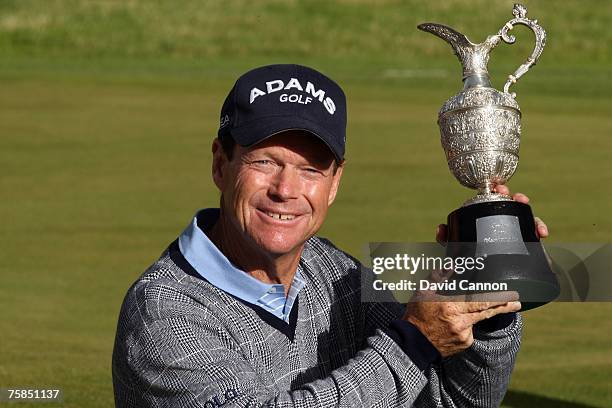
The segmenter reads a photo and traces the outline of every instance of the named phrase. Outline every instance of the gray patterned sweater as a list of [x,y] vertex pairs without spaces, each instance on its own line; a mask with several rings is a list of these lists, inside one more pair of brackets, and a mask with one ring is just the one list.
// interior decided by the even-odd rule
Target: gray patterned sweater
[[307,242],[299,267],[306,282],[292,310],[288,324],[257,307],[242,302],[199,277],[182,256],[175,241],[127,292],[120,314],[113,356],[113,381],[116,407],[337,407],[497,407],[504,396],[520,343],[521,323],[520,315],[516,314],[500,328],[475,329],[475,342],[468,350],[445,359],[431,357],[431,345],[397,322],[405,309],[397,303],[362,303],[360,297],[361,267],[355,260],[323,239],[314,237]]

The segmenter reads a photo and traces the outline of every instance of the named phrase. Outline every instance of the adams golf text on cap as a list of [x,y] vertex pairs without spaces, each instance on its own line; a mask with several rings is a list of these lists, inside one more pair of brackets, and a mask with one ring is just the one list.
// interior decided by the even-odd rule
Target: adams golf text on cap
[[251,146],[275,134],[288,130],[305,130],[320,138],[331,150],[338,161],[343,160],[345,151],[346,127],[346,97],[340,86],[324,75],[314,69],[298,65],[281,64],[265,66],[251,70],[239,78],[228,95],[222,107],[220,125],[218,136],[222,138],[230,134],[238,144],[244,146]]

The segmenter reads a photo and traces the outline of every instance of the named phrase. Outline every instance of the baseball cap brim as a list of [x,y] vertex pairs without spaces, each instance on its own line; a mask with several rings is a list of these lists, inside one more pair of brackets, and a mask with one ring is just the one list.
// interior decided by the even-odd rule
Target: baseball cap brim
[[338,144],[337,138],[332,135],[316,123],[305,118],[287,115],[274,117],[263,118],[259,120],[250,122],[242,126],[231,129],[230,133],[238,145],[249,147],[280,133],[291,130],[301,130],[310,133],[318,138],[326,144],[335,157],[336,161],[341,162],[344,158],[344,148]]

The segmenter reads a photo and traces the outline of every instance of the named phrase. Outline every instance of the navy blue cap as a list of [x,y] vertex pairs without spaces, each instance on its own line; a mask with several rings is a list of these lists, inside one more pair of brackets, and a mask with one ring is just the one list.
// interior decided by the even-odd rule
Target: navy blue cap
[[251,146],[273,135],[289,130],[304,130],[316,136],[327,144],[338,162],[343,160],[345,151],[346,129],[346,97],[339,85],[321,73],[313,69],[299,65],[279,64],[256,68],[244,74],[238,79],[226,98],[221,111],[220,127],[218,133],[220,139],[229,134],[238,144],[246,147]]

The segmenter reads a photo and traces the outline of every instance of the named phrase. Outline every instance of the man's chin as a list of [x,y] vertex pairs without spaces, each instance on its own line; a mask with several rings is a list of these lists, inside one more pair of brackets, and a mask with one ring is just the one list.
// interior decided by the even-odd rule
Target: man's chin
[[260,242],[260,247],[265,250],[268,254],[274,258],[282,257],[282,256],[299,253],[303,247],[304,244],[303,241],[290,240],[284,240],[281,242]]

